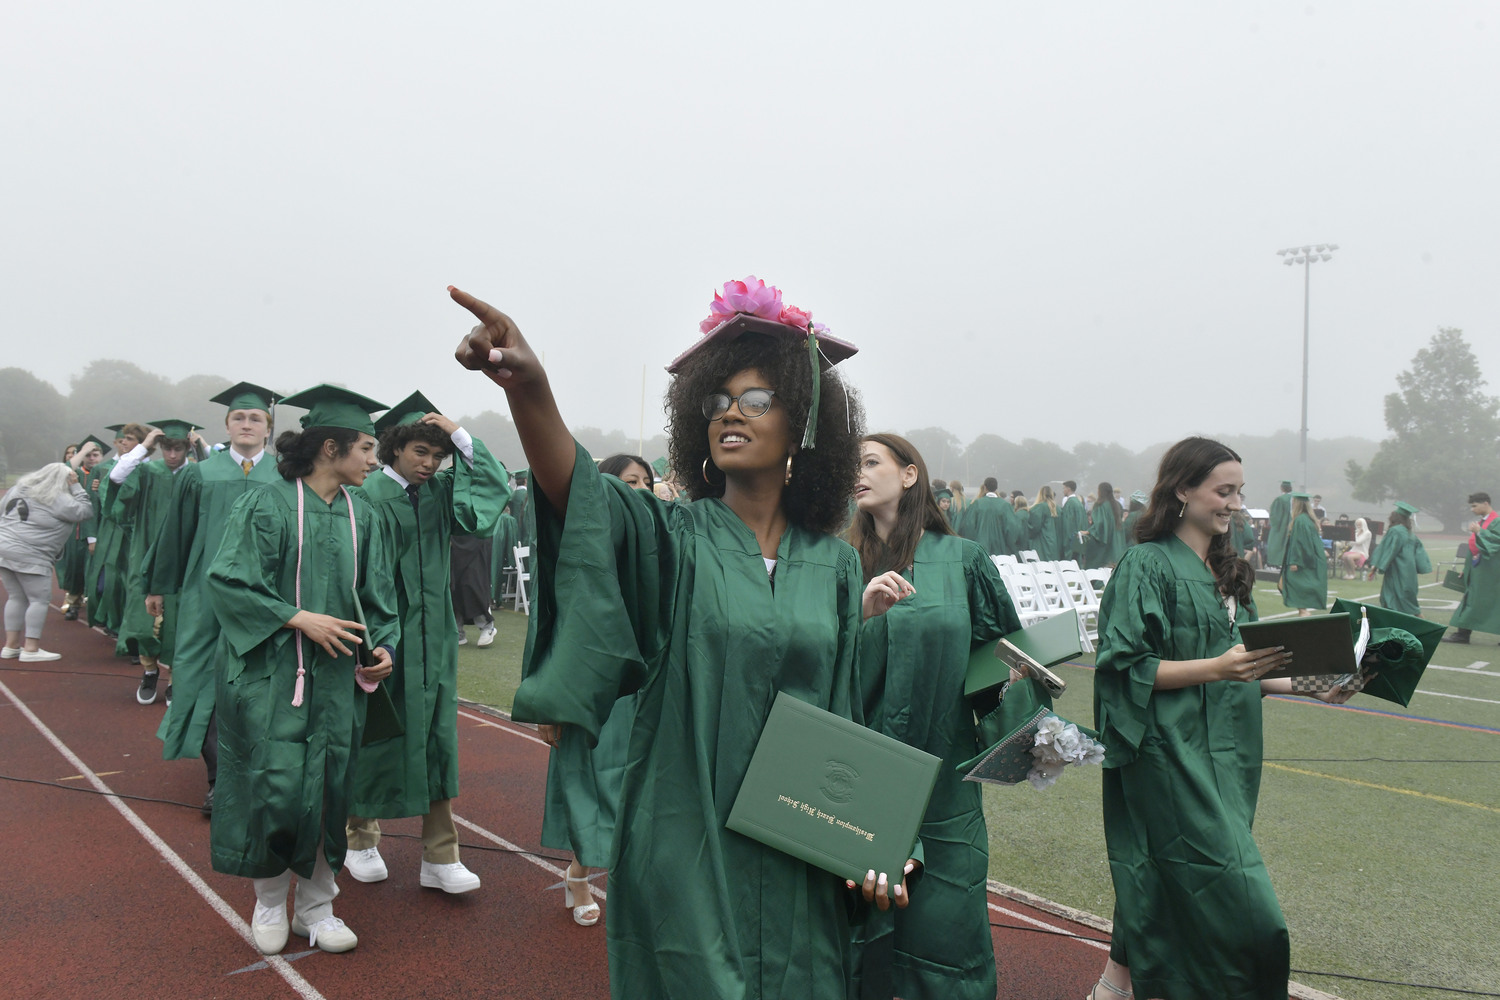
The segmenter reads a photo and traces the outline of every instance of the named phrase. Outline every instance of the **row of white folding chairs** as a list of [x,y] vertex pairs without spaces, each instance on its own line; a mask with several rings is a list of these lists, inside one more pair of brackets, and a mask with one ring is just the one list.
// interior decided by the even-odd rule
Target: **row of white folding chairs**
[[1004,561],[1007,557],[993,557],[1020,616],[1024,626],[1067,611],[1077,611],[1081,646],[1085,652],[1093,652],[1098,630],[1099,599],[1092,580],[1073,560],[1027,563]]

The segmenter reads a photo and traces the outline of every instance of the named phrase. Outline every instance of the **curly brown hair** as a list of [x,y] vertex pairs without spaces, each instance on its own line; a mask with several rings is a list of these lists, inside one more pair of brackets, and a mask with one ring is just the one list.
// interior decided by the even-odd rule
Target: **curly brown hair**
[[[728,342],[706,345],[685,361],[666,391],[670,464],[681,473],[686,494],[693,500],[724,496],[724,475],[711,467],[707,482],[700,471],[709,457],[708,423],[701,410],[703,398],[720,390],[733,375],[749,368],[759,371],[786,411],[791,438],[798,444],[811,407],[812,392],[809,356],[805,342],[750,333]],[[792,478],[782,494],[782,506],[790,522],[809,530],[836,534],[848,520],[850,503],[857,480],[860,445],[864,432],[864,412],[858,395],[825,360],[821,362],[819,416],[816,431],[816,447],[795,453]]]
[[386,428],[379,437],[378,458],[381,463],[388,466],[392,465],[397,454],[413,441],[423,441],[446,457],[453,452],[454,446],[451,436],[436,425],[418,421]]

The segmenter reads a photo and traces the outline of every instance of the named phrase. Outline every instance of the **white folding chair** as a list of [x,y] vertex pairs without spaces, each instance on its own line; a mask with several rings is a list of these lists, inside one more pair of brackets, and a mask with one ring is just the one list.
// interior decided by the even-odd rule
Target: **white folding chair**
[[1081,570],[1072,570],[1062,569],[1060,573],[1067,592],[1079,617],[1081,637],[1086,652],[1093,650],[1098,636],[1099,598],[1091,583]]
[[1080,568],[1076,560],[1070,559],[1056,561],[1055,564],[1060,570],[1079,570]]
[[1037,563],[1021,563],[1020,572],[1029,573],[1036,584],[1046,609],[1050,611],[1059,611],[1066,610],[1069,603],[1065,594],[1066,589],[1061,579],[1049,564]]
[[1014,566],[1019,565],[1019,561],[1015,556],[1007,554],[1000,554],[991,557],[999,565],[1007,565]]
[[1110,578],[1113,570],[1106,568],[1093,569],[1085,570],[1084,573],[1086,577],[1097,592],[1102,593]]
[[529,557],[530,546],[516,546],[513,550],[515,569],[514,610],[529,614],[529,599],[526,586],[531,577],[526,561]]
[[1039,553],[1035,550],[1022,550],[1019,554],[1019,561],[1023,563],[1040,563]]

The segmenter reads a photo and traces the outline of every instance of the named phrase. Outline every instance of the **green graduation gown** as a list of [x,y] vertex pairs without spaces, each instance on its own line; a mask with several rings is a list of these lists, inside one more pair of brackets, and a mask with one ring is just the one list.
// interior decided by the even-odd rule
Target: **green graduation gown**
[[1289,536],[1292,501],[1289,493],[1280,493],[1269,506],[1269,523],[1266,553],[1267,565],[1278,567],[1282,565]]
[[1144,510],[1134,510],[1126,513],[1120,525],[1119,534],[1125,549],[1137,544],[1135,528]]
[[87,520],[77,523],[68,536],[55,567],[58,587],[68,594],[81,594],[84,590],[85,569],[89,555],[87,538],[91,527],[91,521]]
[[450,541],[453,535],[488,535],[510,494],[506,470],[478,440],[473,441],[473,466],[456,454],[451,464],[418,488],[415,508],[404,487],[383,470],[370,475],[355,494],[370,506],[381,525],[388,561],[375,569],[382,576],[392,576],[401,631],[393,672],[387,683],[405,733],[363,747],[354,777],[350,814],[361,817],[390,818],[426,815],[432,802],[455,798],[459,792],[457,732],[457,626],[450,594]]
[[849,945],[848,896],[840,879],[727,829],[724,825],[774,698],[780,690],[849,719],[860,716],[856,662],[862,588],[858,555],[846,542],[789,524],[780,542],[772,585],[754,533],[719,499],[667,504],[599,472],[589,454],[579,446],[564,521],[537,488],[530,495],[538,534],[529,655],[515,701],[515,719],[578,726],[594,741],[619,696],[639,689],[615,833],[607,930],[612,997],[621,998],[827,998],[843,996]]
[[149,550],[170,509],[174,474],[162,461],[145,461],[135,467],[123,483],[113,486],[111,496],[116,518],[125,526],[129,542],[123,572],[126,592],[116,650],[119,655],[127,654],[127,643],[134,641],[140,653],[154,657],[170,666],[175,648],[172,639],[177,597],[164,598],[165,609],[159,636],[154,618],[145,608],[147,582],[143,573]]
[[[1013,530],[1007,525],[1017,517],[1012,506],[1005,500],[986,494],[978,497],[969,505],[963,516],[961,536],[976,541],[990,555],[1016,555]],[[1006,518],[1005,509],[1010,510],[1010,519]]]
[[1097,505],[1092,513],[1089,531],[1085,543],[1083,566],[1093,569],[1103,568],[1117,564],[1126,547],[1111,512]]
[[[1298,516],[1291,526],[1286,549],[1286,557],[1281,567],[1281,579],[1284,603],[1289,608],[1324,610],[1328,607],[1327,589],[1328,573],[1327,557],[1318,525],[1310,515]],[[1288,569],[1293,565],[1298,567],[1294,573]]]
[[1383,535],[1370,560],[1370,566],[1382,573],[1380,600],[1382,607],[1419,617],[1421,611],[1418,596],[1418,575],[1415,568],[1416,538],[1405,525],[1391,524]]
[[1026,514],[1028,534],[1028,548],[1035,550],[1041,562],[1052,562],[1061,559],[1058,534],[1056,526],[1057,516],[1046,503],[1037,503],[1030,508]]
[[[1153,691],[1159,661],[1213,658],[1240,641],[1208,568],[1186,544],[1170,536],[1129,548],[1103,593],[1095,686],[1096,726],[1107,749],[1103,779],[1104,826],[1116,899],[1112,956],[1130,968],[1135,995],[1170,1000],[1285,1000],[1289,973],[1289,942],[1285,922],[1252,832],[1263,756],[1260,685],[1226,680],[1166,691]],[[1254,607],[1239,609],[1238,621],[1254,620]]]
[[1081,499],[1074,494],[1065,497],[1059,506],[1059,513],[1056,521],[1060,559],[1066,560],[1070,559],[1083,564],[1083,543],[1078,540],[1078,532],[1083,531],[1088,527],[1088,516]]
[[[962,690],[971,651],[1021,627],[1019,619],[994,563],[976,543],[958,537],[925,533],[918,542],[913,566],[902,574],[913,583],[915,594],[862,624],[859,669],[865,692],[866,726],[941,758],[943,763],[919,833],[924,868],[908,908],[871,912],[854,934],[860,972],[871,949],[894,948],[891,962],[893,994],[908,1000],[994,1000],[997,984],[987,899],[988,841],[979,783],[965,781],[956,766],[982,751],[973,714]],[[860,977],[856,973],[848,996],[859,998]]]
[[1240,517],[1232,517],[1231,524],[1231,543],[1236,553],[1244,558],[1248,558],[1248,553],[1255,548],[1257,540],[1255,527],[1253,522],[1248,516]]
[[[332,657],[284,624],[295,615],[299,536],[297,483],[278,480],[241,496],[225,518],[222,543],[206,572],[207,602],[221,629],[217,676],[217,720],[220,759],[211,828],[211,861],[215,871],[253,878],[273,877],[289,869],[310,878],[320,848],[333,871],[340,871],[348,846],[345,831],[358,736],[363,727],[367,696],[356,684],[354,656]],[[398,623],[386,540],[375,515],[361,500],[353,499],[357,536],[356,554],[348,504],[342,491],[330,504],[305,489],[302,531],[301,608],[353,621],[355,579],[372,646],[398,644]],[[305,673],[302,705],[292,706],[297,679],[299,637]]]
[[218,552],[232,506],[245,492],[282,480],[269,453],[246,474],[232,451],[226,448],[184,469],[173,478],[172,496],[165,521],[147,558],[148,594],[178,597],[172,682],[175,693],[156,734],[163,742],[164,760],[199,756],[215,703],[215,659],[220,627],[208,603],[205,584],[209,564]]
[[963,516],[967,508],[968,504],[964,502],[957,496],[955,496],[947,513],[948,518],[950,525],[955,533],[961,533],[961,528],[963,521]]
[[90,625],[99,625],[116,632],[120,631],[124,614],[127,585],[126,576],[130,543],[131,523],[120,518],[129,513],[114,502],[119,487],[108,478],[119,459],[115,458],[96,467],[94,472],[98,474],[98,491],[90,494],[96,497],[96,549],[90,556],[86,572],[90,587],[99,587],[97,599],[89,614]]
[[1475,544],[1479,550],[1478,563],[1471,558],[1466,565],[1463,574],[1467,589],[1450,623],[1453,627],[1470,629],[1493,634],[1500,633],[1500,518],[1495,518],[1488,527],[1475,533]]
[[515,518],[507,508],[498,515],[495,525],[492,540],[491,571],[491,592],[492,602],[498,605],[504,592],[504,574],[506,569],[514,565],[513,549],[518,543],[518,525]]

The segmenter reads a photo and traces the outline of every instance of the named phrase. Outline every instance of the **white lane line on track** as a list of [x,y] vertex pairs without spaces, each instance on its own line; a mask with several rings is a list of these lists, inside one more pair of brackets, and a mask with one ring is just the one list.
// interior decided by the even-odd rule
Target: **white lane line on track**
[[[991,910],[1033,925],[1042,928],[1064,935],[1072,935],[1074,932],[1062,927],[1000,906],[990,901],[987,905]],[[1107,952],[1111,946],[1107,943],[1077,937],[1073,940]]]
[[486,726],[499,729],[511,734],[533,742],[550,749],[550,745],[539,738],[525,731],[500,724],[492,719],[470,713],[460,709],[458,714]]
[[[454,813],[453,819],[456,823],[466,828],[543,869],[562,878],[566,878],[566,869],[557,867],[550,860],[528,852],[523,848]],[[607,899],[607,892],[590,883],[590,891],[601,900]],[[513,732],[505,727],[496,726],[504,731]]]
[[[0,690],[57,751],[104,796],[106,801],[193,887],[203,899],[245,942],[258,955],[248,924],[127,805],[23,703],[4,683],[0,681]],[[264,961],[279,974],[294,991],[305,1000],[324,1000],[323,995],[289,965],[285,959],[278,956],[264,956]]]

